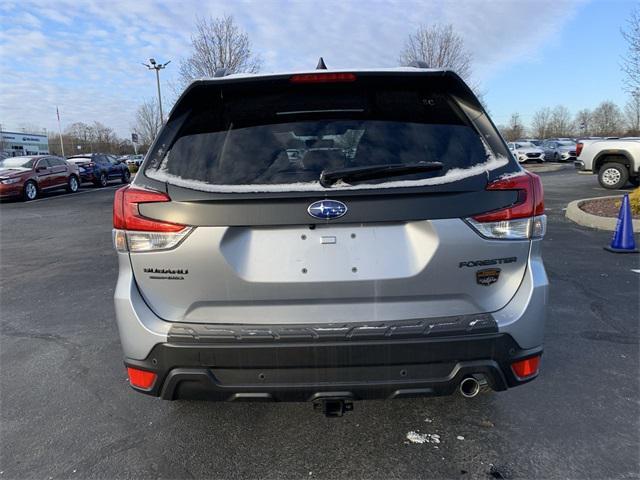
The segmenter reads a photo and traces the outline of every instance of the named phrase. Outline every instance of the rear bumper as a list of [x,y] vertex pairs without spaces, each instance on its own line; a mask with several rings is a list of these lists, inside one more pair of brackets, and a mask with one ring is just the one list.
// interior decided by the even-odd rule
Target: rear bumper
[[541,354],[542,348],[522,350],[509,334],[483,333],[433,338],[419,337],[381,340],[295,341],[270,340],[249,342],[233,341],[211,343],[178,341],[156,345],[145,360],[127,360],[125,365],[155,372],[158,376],[153,386],[147,390],[135,389],[140,392],[170,400],[180,399],[224,401],[315,401],[330,398],[359,400],[401,398],[452,394],[464,378],[471,375],[482,376],[493,390],[499,391],[528,382],[536,377],[520,380],[511,371],[511,362]]
[[573,163],[575,168],[578,170],[582,171],[586,171],[585,165],[584,161],[575,159]]

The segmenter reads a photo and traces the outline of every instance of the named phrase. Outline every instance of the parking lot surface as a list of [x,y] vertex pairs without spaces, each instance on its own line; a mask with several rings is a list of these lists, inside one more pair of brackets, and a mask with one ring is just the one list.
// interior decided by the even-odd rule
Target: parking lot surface
[[[1,302],[0,375],[1,425],[0,478],[338,478],[637,478],[640,474],[638,455],[640,448],[639,311],[640,267],[637,255],[616,255],[603,251],[612,235],[578,226],[565,219],[563,209],[570,200],[612,194],[598,187],[595,176],[578,175],[569,167],[556,172],[542,173],[549,221],[543,254],[551,283],[549,312],[541,376],[534,382],[508,391],[464,399],[459,396],[407,400],[356,402],[354,411],[341,418],[328,419],[314,412],[310,404],[248,404],[168,402],[137,394],[128,388],[111,301],[118,271],[111,243],[111,204],[116,186],[76,195],[57,195],[32,203],[0,203],[0,254]],[[439,435],[439,442],[413,443],[405,438],[410,431]]]

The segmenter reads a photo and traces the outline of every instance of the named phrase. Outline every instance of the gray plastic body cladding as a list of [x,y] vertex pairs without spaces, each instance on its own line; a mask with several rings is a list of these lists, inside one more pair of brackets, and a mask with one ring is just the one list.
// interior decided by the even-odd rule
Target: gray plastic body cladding
[[[530,241],[501,241],[484,239],[460,219],[450,219],[392,224],[319,226],[312,230],[307,227],[198,227],[175,249],[162,252],[130,254],[135,279],[146,302],[158,317],[168,321],[194,323],[283,324],[382,321],[454,316],[492,312],[503,308],[516,293],[525,275],[530,246]],[[480,284],[476,277],[477,270],[500,268],[499,281],[489,286]],[[468,267],[460,263],[504,259],[506,263]],[[159,275],[155,272],[167,270],[189,272],[182,275]],[[332,243],[323,243],[324,238],[333,239]]]

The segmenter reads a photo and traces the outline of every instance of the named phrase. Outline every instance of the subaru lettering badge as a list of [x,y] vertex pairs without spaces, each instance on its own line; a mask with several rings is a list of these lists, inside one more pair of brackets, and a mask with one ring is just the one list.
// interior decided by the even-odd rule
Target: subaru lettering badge
[[312,217],[320,219],[331,219],[338,218],[346,214],[347,210],[347,206],[342,202],[334,200],[323,200],[312,203],[308,208],[308,212]]

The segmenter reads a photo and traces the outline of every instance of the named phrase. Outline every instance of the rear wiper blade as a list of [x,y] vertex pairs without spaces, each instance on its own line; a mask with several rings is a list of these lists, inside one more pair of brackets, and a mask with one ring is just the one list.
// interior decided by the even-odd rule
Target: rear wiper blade
[[347,183],[352,183],[360,181],[385,178],[423,172],[431,172],[441,170],[444,165],[440,162],[417,162],[415,163],[402,163],[356,167],[327,170],[322,171],[319,179],[320,183],[323,187],[327,188],[341,180]]

